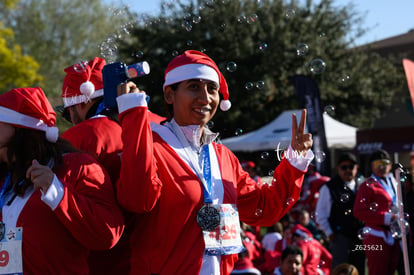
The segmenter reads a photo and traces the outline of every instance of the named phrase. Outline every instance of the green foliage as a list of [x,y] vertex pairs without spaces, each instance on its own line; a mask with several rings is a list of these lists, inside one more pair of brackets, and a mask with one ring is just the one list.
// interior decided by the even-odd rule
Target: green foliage
[[43,88],[50,98],[55,101],[60,97],[63,79],[65,75],[64,68],[83,60],[89,60],[96,56],[101,56],[101,43],[113,36],[118,35],[117,32],[122,26],[123,19],[115,13],[116,9],[111,8],[100,0],[92,0],[88,1],[76,0],[20,0],[15,10],[8,12],[0,12],[6,26],[12,28],[15,33],[16,42],[22,45],[23,52],[32,55],[40,64],[39,72],[44,76],[44,83]]
[[[62,104],[61,95],[62,84],[65,74],[63,69],[84,60],[89,60],[97,56],[106,58],[107,62],[111,62],[103,52],[108,51],[108,47],[103,45],[109,41],[121,38],[128,31],[126,23],[130,21],[127,9],[116,4],[110,6],[99,0],[84,1],[80,0],[27,0],[9,1],[17,3],[12,10],[3,9],[4,3],[0,4],[0,16],[5,26],[13,30],[15,37],[15,42],[21,45],[21,51],[33,57],[41,65],[36,68],[43,77],[42,87],[54,107]],[[9,71],[7,75],[2,73],[0,77],[4,77],[9,81],[5,84],[10,86],[11,80],[14,87],[25,86],[34,86],[29,80],[34,77],[30,75],[23,75],[27,82],[17,81],[16,76],[21,71]],[[18,65],[13,65],[14,68],[31,69],[33,61],[20,59]],[[62,132],[71,126],[58,115],[58,125]],[[14,57],[9,56],[8,59],[0,59],[0,67],[1,73],[3,61],[9,66]]]
[[14,43],[13,35],[13,31],[7,28],[3,28],[0,21],[0,93],[3,93],[13,88],[19,87],[40,86],[42,79],[37,73],[40,65],[31,57],[23,54],[20,46]]
[[[272,120],[282,111],[299,107],[293,87],[289,81],[289,77],[298,74],[308,75],[317,81],[320,89],[323,104],[336,106],[336,118],[359,127],[370,127],[383,109],[390,107],[392,95],[401,88],[404,82],[401,65],[376,55],[361,51],[354,47],[353,41],[365,32],[358,27],[362,18],[356,14],[352,6],[342,7],[334,7],[331,0],[322,0],[316,5],[309,0],[305,6],[298,5],[297,1],[267,0],[224,0],[220,1],[190,1],[163,2],[160,14],[154,18],[137,15],[138,23],[128,40],[120,41],[121,60],[131,63],[146,59],[152,67],[150,76],[136,80],[151,96],[150,109],[161,114],[164,105],[162,95],[163,71],[172,57],[189,49],[200,50],[212,57],[220,67],[229,85],[232,108],[227,112],[219,111],[214,119],[215,129],[221,132],[222,136],[232,136],[239,127],[246,132],[261,126]],[[311,61],[318,58],[326,63],[326,70],[320,74],[315,74],[310,71]],[[297,45],[304,42],[308,47],[308,53],[298,56]],[[237,63],[236,71],[228,70],[227,65],[231,62]],[[130,56],[137,51],[143,52],[138,59]],[[259,85],[261,81],[265,82],[263,89]],[[245,88],[253,83],[253,89]]]

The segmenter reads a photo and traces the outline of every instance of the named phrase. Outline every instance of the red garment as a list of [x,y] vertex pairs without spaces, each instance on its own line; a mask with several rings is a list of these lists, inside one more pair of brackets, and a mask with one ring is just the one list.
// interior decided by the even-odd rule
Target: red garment
[[107,175],[93,158],[86,154],[80,153],[70,153],[63,156],[64,164],[55,172],[64,187],[64,195],[60,203],[54,211],[40,199],[41,193],[37,189],[28,200],[19,215],[16,226],[23,228],[22,252],[23,256],[23,274],[88,274],[87,258],[91,249],[102,250],[111,248],[120,238],[123,228],[123,219],[122,214],[116,203],[112,186]]
[[[120,114],[124,147],[120,179],[117,184],[117,199],[124,208],[142,215],[137,217],[135,230],[132,239],[132,274],[198,274],[201,267],[204,248],[202,232],[196,221],[196,214],[204,203],[203,192],[200,180],[189,166],[159,134],[150,131],[147,107],[134,107]],[[219,164],[224,190],[223,203],[237,203],[240,218],[243,222],[255,226],[270,226],[277,222],[290,208],[293,203],[287,203],[288,199],[298,200],[304,173],[290,165],[285,158],[276,168],[274,174],[277,185],[259,187],[242,168],[238,160],[232,152],[222,145],[213,143]],[[230,274],[238,255],[221,256],[221,274]]]
[[254,269],[258,262],[262,260],[262,250],[260,242],[258,242],[254,234],[248,231],[244,231],[242,235],[242,241],[243,245],[247,250],[239,254],[239,259],[235,262],[234,266],[234,270],[244,271],[248,272],[249,269]]
[[166,118],[158,115],[150,111],[148,111],[150,121],[155,123],[159,124],[164,121],[166,120]]
[[306,209],[309,213],[313,213],[315,210],[318,198],[319,198],[319,190],[322,186],[324,184],[330,180],[330,177],[324,176],[319,173],[320,172],[315,171],[315,172],[310,175],[309,175],[307,179],[305,179],[306,183],[306,188],[304,184],[304,186],[302,190],[302,195],[298,203],[295,207],[295,208],[300,209]]
[[[371,274],[393,274],[397,267],[399,259],[401,255],[398,240],[393,240],[389,229],[389,225],[385,224],[385,216],[390,215],[389,211],[392,204],[392,199],[383,187],[374,177],[370,177],[359,187],[357,192],[353,210],[354,216],[361,221],[365,222],[365,226],[370,228],[364,230],[363,239],[363,244],[374,251],[365,251],[368,265],[368,272]],[[387,238],[392,244],[384,242]],[[394,184],[394,190],[397,190],[395,181]]]
[[121,136],[122,130],[119,124],[105,116],[96,116],[98,117],[93,117],[75,125],[62,133],[61,137],[69,141],[77,148],[91,155],[102,164],[110,176],[112,182],[115,183],[119,176],[120,170],[120,157],[122,150],[122,143]]
[[[121,136],[122,130],[119,124],[105,116],[95,116],[75,125],[64,132],[61,136],[69,141],[77,148],[91,155],[102,164],[108,173],[114,186],[119,177],[121,162],[122,143]],[[126,224],[126,228],[120,240],[112,250],[100,251],[92,251],[89,257],[90,275],[97,274],[101,275],[106,274],[128,274],[130,269],[130,254],[129,242],[131,231],[130,226],[133,227],[133,215],[124,212]]]
[[329,275],[331,267],[332,261],[332,255],[320,242],[312,238],[307,239],[303,239],[296,242],[294,244],[301,248],[303,253],[303,266],[301,272],[305,275],[319,275],[317,269],[319,268],[323,271],[325,275]]
[[248,231],[246,231],[242,237],[242,240],[243,244],[246,248],[248,250],[249,258],[255,263],[262,261],[262,247],[260,242],[259,242],[254,234]]
[[281,252],[277,251],[268,250],[264,252],[264,262],[259,265],[258,268],[261,272],[263,274],[272,274],[275,268],[281,265]]

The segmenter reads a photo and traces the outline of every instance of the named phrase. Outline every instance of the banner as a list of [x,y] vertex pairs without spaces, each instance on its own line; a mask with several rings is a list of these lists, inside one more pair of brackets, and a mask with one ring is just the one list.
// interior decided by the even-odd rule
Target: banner
[[317,171],[323,175],[330,176],[331,174],[330,159],[325,132],[322,109],[320,105],[320,94],[319,89],[315,81],[309,77],[302,75],[296,75],[289,78],[290,82],[294,85],[297,97],[299,101],[300,108],[307,108],[307,121],[308,131],[312,134],[313,142],[313,151],[315,154],[315,164]]
[[403,64],[406,76],[408,87],[410,94],[413,107],[414,109],[414,62],[408,59],[403,59]]

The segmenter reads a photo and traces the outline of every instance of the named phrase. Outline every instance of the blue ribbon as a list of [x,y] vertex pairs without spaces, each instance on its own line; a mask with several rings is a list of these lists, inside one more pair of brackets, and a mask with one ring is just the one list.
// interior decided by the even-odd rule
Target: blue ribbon
[[8,173],[0,190],[0,209],[2,209],[6,195],[6,191],[9,185],[10,185],[11,179],[11,173]]
[[202,146],[203,166],[203,176],[206,182],[206,186],[202,183],[204,195],[204,202],[207,203],[212,203],[211,192],[211,167],[210,162],[209,149],[208,145],[204,145]]

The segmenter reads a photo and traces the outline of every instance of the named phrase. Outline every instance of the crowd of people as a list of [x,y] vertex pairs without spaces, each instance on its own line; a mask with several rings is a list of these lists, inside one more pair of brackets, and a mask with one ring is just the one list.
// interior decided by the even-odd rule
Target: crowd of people
[[[250,252],[252,245],[246,247],[253,257],[241,257],[232,274],[382,274],[386,275],[405,274],[402,247],[401,229],[398,224],[399,219],[407,232],[408,261],[412,261],[412,251],[411,230],[404,219],[409,219],[409,214],[404,217],[399,217],[399,202],[397,196],[397,190],[398,184],[392,170],[391,158],[387,151],[381,149],[374,152],[369,156],[370,175],[361,180],[357,157],[351,152],[344,152],[338,158],[336,164],[336,174],[331,178],[323,177],[309,166],[302,190],[301,198],[282,220],[272,226],[260,230],[262,234],[246,234],[248,242],[253,244],[256,251]],[[413,193],[413,179],[409,176],[403,180],[405,212],[413,214],[412,202],[409,201]],[[289,251],[301,251],[292,253],[290,265],[290,271],[282,269],[283,253],[285,249]],[[247,228],[253,233],[258,231],[254,228]]]
[[63,117],[74,125],[59,135],[56,125],[56,114],[41,88],[17,88],[0,95],[0,219],[0,274],[141,274],[145,275],[196,274],[206,275],[253,274],[305,275],[364,274],[367,264],[369,274],[393,275],[402,260],[399,238],[391,231],[400,218],[398,212],[397,184],[391,172],[391,159],[386,151],[373,152],[370,160],[372,175],[362,183],[356,181],[358,162],[356,156],[351,153],[342,154],[337,161],[337,174],[331,177],[318,174],[313,163],[312,135],[305,132],[306,110],[302,110],[299,124],[296,115],[292,115],[292,139],[283,159],[276,167],[270,182],[263,182],[253,161],[239,162],[235,154],[217,141],[218,134],[207,128],[218,108],[226,112],[231,106],[228,86],[216,63],[204,53],[190,50],[173,58],[165,70],[163,90],[167,116],[161,117],[149,111],[145,93],[131,80],[117,86],[117,109],[110,109],[105,106],[102,70],[106,64],[105,60],[97,57],[82,66],[81,71],[74,63],[64,69],[66,75],[62,85]]

